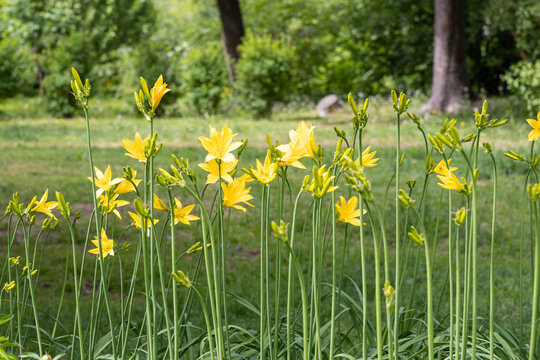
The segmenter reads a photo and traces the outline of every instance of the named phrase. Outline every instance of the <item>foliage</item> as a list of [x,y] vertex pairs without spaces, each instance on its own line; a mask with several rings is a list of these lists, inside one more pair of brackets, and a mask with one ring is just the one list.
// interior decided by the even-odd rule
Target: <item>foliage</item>
[[258,116],[265,116],[271,114],[273,103],[286,100],[291,94],[294,89],[295,80],[294,76],[297,65],[296,49],[284,39],[274,40],[271,35],[258,36],[248,32],[240,47],[241,57],[236,66],[235,74],[236,78],[234,89],[241,100],[244,107]]
[[509,89],[515,93],[526,103],[528,110],[532,112],[540,110],[540,60],[533,62],[527,62],[523,61],[511,66],[508,72],[505,74],[504,79],[506,82]]
[[220,43],[215,42],[205,44],[205,47],[192,48],[183,60],[181,72],[183,76],[182,83],[184,96],[192,108],[199,114],[215,114],[219,111],[225,96],[228,90],[228,81],[224,57]]
[[18,36],[10,36],[0,37],[0,98],[10,97],[17,94],[31,94],[36,68],[32,52],[28,45]]
[[[151,1],[111,0],[45,0],[14,0],[2,10],[7,16],[21,24],[19,32],[38,56],[38,71],[37,80],[43,88],[48,109],[58,114],[69,115],[74,111],[66,75],[72,66],[77,66],[88,74],[95,70],[99,73],[98,66],[112,63],[118,60],[117,49],[123,46],[132,46],[152,30],[155,14]],[[96,88],[111,86],[108,79],[114,79],[116,74],[105,71],[109,78],[101,77],[95,84]]]

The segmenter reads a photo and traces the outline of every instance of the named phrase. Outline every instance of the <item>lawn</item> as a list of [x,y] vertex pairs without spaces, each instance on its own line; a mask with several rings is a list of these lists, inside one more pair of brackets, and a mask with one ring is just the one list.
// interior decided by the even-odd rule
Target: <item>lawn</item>
[[[41,113],[36,99],[16,99],[0,104],[0,148],[3,154],[0,160],[0,207],[5,208],[12,194],[18,191],[25,202],[49,189],[50,194],[60,190],[74,209],[81,212],[82,218],[77,225],[81,255],[91,203],[88,160],[84,118],[60,119]],[[512,98],[497,98],[490,102],[489,113],[500,119],[509,118],[508,125],[487,131],[483,139],[493,145],[499,173],[499,193],[497,210],[495,264],[496,300],[496,322],[516,334],[520,334],[519,293],[518,273],[520,262],[519,226],[521,197],[526,169],[503,155],[509,149],[526,152],[528,125],[524,120],[534,116],[519,110]],[[266,134],[283,143],[288,142],[288,130],[296,128],[300,121],[311,121],[316,127],[315,134],[317,142],[325,149],[326,159],[331,158],[336,142],[334,127],[345,129],[351,137],[350,113],[347,109],[320,120],[312,108],[278,111],[272,119],[256,119],[243,115],[204,117],[158,117],[154,124],[164,148],[156,160],[156,168],[169,168],[171,154],[188,158],[202,184],[205,174],[195,165],[205,160],[197,137],[208,134],[208,123],[220,127],[227,123],[240,137],[249,141],[238,168],[246,167],[265,156],[267,145]],[[145,135],[149,125],[125,104],[98,99],[91,104],[90,111],[95,165],[103,170],[110,164],[114,176],[121,176],[123,166],[141,169],[135,160],[124,156],[122,138],[132,138],[137,131]],[[256,206],[245,214],[232,209],[227,245],[228,257],[227,282],[232,293],[252,303],[257,304],[258,264],[258,224],[261,192],[259,184],[253,183],[251,188]],[[374,188],[376,201],[382,204],[386,187],[392,175],[395,150],[395,120],[389,99],[376,98],[370,104],[372,116],[366,130],[364,145],[371,145],[380,159],[377,167],[366,170]],[[66,224],[62,223],[48,238],[45,254],[41,260],[38,303],[45,323],[58,311],[57,295],[61,290],[69,238]],[[447,312],[447,225],[446,212],[438,213],[439,201],[445,204],[446,200],[432,175],[428,189],[429,201],[426,210],[428,231],[436,243],[434,272],[436,319],[444,323]],[[424,145],[422,137],[415,124],[407,118],[402,125],[402,147],[406,155],[401,187],[407,189],[406,180],[415,180],[419,183],[413,192],[413,198],[418,198],[425,171]],[[491,211],[479,212],[479,315],[488,315],[489,246],[491,226]],[[347,256],[343,273],[359,284],[360,276],[358,237],[351,237],[351,244],[339,243],[339,253]],[[491,209],[492,173],[490,159],[482,154],[480,158],[479,209]],[[416,280],[409,277],[404,287],[403,299],[408,299],[410,293],[416,291],[415,306],[421,306],[425,287],[423,272],[424,266],[422,257]],[[524,324],[529,324],[532,254],[526,241],[524,266],[525,280],[523,297],[525,306]],[[239,303],[231,300],[230,323],[256,327],[258,319]],[[127,205],[121,212],[123,220],[118,222],[115,241],[135,245],[138,238],[137,231],[128,226]],[[456,115],[460,135],[472,131],[474,124],[473,110],[469,108]],[[429,114],[421,118],[427,133],[437,132],[447,115]],[[71,330],[73,302],[67,295],[63,303],[62,325]],[[386,206],[388,238],[393,239],[394,203],[391,190]],[[185,227],[178,227],[179,247],[185,250],[195,241]],[[296,196],[302,177],[310,172],[291,168],[292,196]],[[309,219],[310,196],[303,197],[299,217],[302,224]],[[1,253],[5,255],[7,221],[0,222]],[[405,273],[413,273],[416,251],[411,247]],[[113,276],[110,288],[113,295],[119,297],[120,280]],[[133,262],[133,252],[129,248],[120,255],[127,266]],[[301,233],[301,246],[305,246],[310,234]],[[186,259],[186,266],[190,268],[197,262],[195,257]],[[324,210],[325,219],[334,207],[326,203]],[[452,165],[464,169],[464,162],[456,158]],[[339,239],[344,237],[345,225],[338,225]],[[91,294],[83,292],[82,303],[90,301]],[[343,186],[338,192],[346,196],[350,191]],[[84,286],[91,286],[92,279],[89,274]],[[368,245],[368,259],[372,259],[372,246]],[[409,241],[404,233],[405,249],[409,249]],[[348,281],[344,287],[346,291],[354,289]],[[192,199],[178,194],[187,204]],[[438,230],[433,224],[441,217]],[[22,252],[22,245],[18,244],[15,251]],[[413,98],[412,109],[419,106]],[[69,286],[65,289],[68,294],[74,290]],[[390,240],[390,252],[394,246]]]

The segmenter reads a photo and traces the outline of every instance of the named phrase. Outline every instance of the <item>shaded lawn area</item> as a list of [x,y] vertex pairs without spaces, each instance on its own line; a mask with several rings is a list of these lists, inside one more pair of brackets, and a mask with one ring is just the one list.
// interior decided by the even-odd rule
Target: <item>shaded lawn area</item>
[[[0,206],[4,209],[12,194],[18,191],[25,202],[49,189],[50,199],[56,190],[61,191],[76,211],[81,211],[82,217],[77,226],[79,248],[82,255],[91,202],[91,195],[84,119],[79,117],[71,119],[56,119],[43,117],[35,119],[0,119],[0,148],[3,155],[0,159]],[[525,176],[524,168],[502,155],[508,148],[528,152],[526,138],[529,128],[523,118],[511,113],[506,99],[500,99],[489,112],[500,118],[510,117],[508,126],[488,131],[483,139],[493,142],[499,169],[499,196],[497,209],[496,286],[497,322],[515,333],[519,332],[518,281],[520,242],[519,234],[520,212],[520,194]],[[273,140],[288,142],[288,130],[296,127],[300,120],[311,121],[317,126],[315,139],[325,147],[326,159],[331,159],[335,142],[334,125],[352,134],[348,111],[329,119],[317,120],[313,111],[277,114],[274,120],[258,120],[238,117],[224,118],[157,118],[155,127],[164,148],[156,160],[156,168],[169,168],[171,153],[188,158],[199,176],[199,184],[204,183],[205,175],[196,165],[204,160],[205,154],[197,139],[201,135],[208,136],[208,123],[219,127],[227,123],[239,134],[238,138],[248,138],[249,142],[239,164],[239,169],[266,155],[266,133],[271,134]],[[227,280],[231,292],[255,304],[258,300],[259,223],[260,185],[252,183],[253,207],[245,214],[232,209],[227,246],[228,255]],[[121,177],[123,166],[130,166],[142,173],[142,166],[134,160],[125,156],[121,143],[122,138],[132,139],[137,130],[144,136],[148,130],[148,124],[138,117],[119,116],[112,118],[91,117],[95,165],[102,170],[111,165],[113,176]],[[363,144],[372,146],[380,160],[378,166],[366,171],[373,185],[376,201],[382,205],[386,187],[393,174],[395,129],[390,102],[373,104],[374,114],[367,128]],[[440,302],[437,319],[446,323],[447,305],[447,197],[436,184],[436,178],[430,176],[426,217],[429,236],[437,242],[434,275],[436,305]],[[52,320],[44,314],[56,315],[66,256],[69,251],[69,236],[66,224],[62,223],[48,240],[40,266],[39,305],[45,322]],[[482,153],[480,159],[479,200],[479,315],[488,315],[489,249],[491,222],[492,171],[490,159]],[[425,165],[423,139],[415,124],[406,118],[403,125],[402,141],[406,158],[402,173],[402,188],[407,189],[406,180],[418,181],[412,197],[419,200]],[[415,291],[414,305],[421,310],[425,292],[423,257],[420,258],[417,279],[412,281],[416,252],[404,233],[403,242],[409,254],[402,296],[408,300],[410,292]],[[358,235],[353,228],[347,245],[344,239],[345,224],[338,224],[339,255],[346,254],[346,261],[339,264],[344,273],[359,284],[360,278]],[[126,211],[133,211],[131,205],[121,209],[123,220],[115,223],[115,242],[136,245],[139,234],[129,225],[131,220]],[[310,197],[304,194],[298,217],[299,239],[304,252],[308,250]],[[525,290],[523,297],[526,308],[524,320],[530,317],[532,251],[526,241],[524,258]],[[258,319],[236,302],[230,301],[230,323],[256,327]],[[386,209],[386,219],[391,259],[393,254],[393,187],[392,183]],[[185,251],[194,241],[191,227],[177,226],[179,252]],[[462,137],[473,128],[473,117],[471,111],[458,115],[458,128]],[[291,169],[289,173],[293,193],[287,199],[294,198],[307,171]],[[61,321],[70,330],[74,306],[71,296],[66,296]],[[117,306],[120,286],[118,263],[115,262],[111,284],[113,306]],[[437,132],[444,117],[432,114],[425,124],[426,132]],[[135,245],[121,254],[124,267],[131,270]],[[373,279],[372,239],[368,236],[368,278]],[[90,258],[83,288],[91,288],[94,258]],[[5,256],[6,220],[0,222],[1,253]],[[192,271],[196,259],[187,257],[179,267]],[[180,189],[174,192],[186,205],[192,200]],[[273,214],[277,213],[277,183],[273,188]],[[342,180],[338,195],[349,196],[350,191]],[[455,158],[452,164],[464,170],[462,158]],[[91,301],[91,292],[85,291],[82,301],[87,304]],[[16,254],[23,255],[23,249],[19,241],[15,249]],[[326,218],[334,206],[328,202],[324,214]],[[454,212],[460,205],[459,196],[454,196]],[[286,219],[290,219],[291,205],[286,207]],[[134,194],[127,194],[122,197],[133,202]],[[352,284],[348,281],[344,290],[352,291]],[[68,280],[67,295],[74,290]],[[369,282],[370,294],[375,291],[374,284]],[[305,234],[300,233],[304,224],[308,224]],[[440,217],[439,229],[435,228],[436,218]],[[287,266],[285,261],[282,265],[283,275]],[[304,158],[303,162],[310,168],[310,162]],[[164,224],[163,220],[158,226],[159,232]],[[211,196],[216,187],[208,189]],[[442,200],[442,212],[437,211]],[[157,189],[159,194],[164,195],[163,189]]]

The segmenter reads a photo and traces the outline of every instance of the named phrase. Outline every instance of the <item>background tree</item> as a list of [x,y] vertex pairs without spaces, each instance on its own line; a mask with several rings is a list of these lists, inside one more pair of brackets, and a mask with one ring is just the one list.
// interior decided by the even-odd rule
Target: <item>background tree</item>
[[222,26],[222,35],[223,49],[226,56],[227,71],[231,83],[233,83],[235,79],[235,65],[239,58],[239,46],[245,33],[239,1],[237,0],[217,0]]
[[454,112],[460,108],[464,99],[470,92],[467,65],[466,8],[466,0],[434,0],[434,35],[433,68],[431,92],[431,96],[426,105],[426,110],[438,110],[446,112]]

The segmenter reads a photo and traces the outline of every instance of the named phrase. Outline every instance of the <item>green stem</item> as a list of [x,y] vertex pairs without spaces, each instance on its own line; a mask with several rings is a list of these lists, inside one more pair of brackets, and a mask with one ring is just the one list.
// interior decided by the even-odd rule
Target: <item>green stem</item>
[[80,359],[83,360],[85,359],[84,353],[83,338],[82,326],[81,317],[80,298],[80,294],[79,289],[80,289],[80,285],[78,281],[76,253],[75,236],[73,225],[68,217],[66,222],[68,222],[72,246],[73,271],[75,291],[76,318],[78,334],[79,334],[79,341]]
[[[291,360],[291,308],[293,292],[292,283],[292,269],[293,263],[289,262],[288,270],[287,295],[287,305],[286,326],[287,336],[286,334],[287,354],[287,360]],[[294,205],[292,216],[290,235],[290,247],[293,248],[294,246],[295,233],[296,217],[297,207],[302,191],[300,191],[297,196]],[[303,336],[307,336],[306,332]],[[261,299],[262,302],[262,296]]]
[[427,316],[428,338],[428,360],[434,360],[434,331],[433,310],[432,287],[432,276],[429,244],[426,230],[422,221],[420,215],[417,210],[413,207],[414,212],[421,227],[424,235],[424,244],[426,263],[426,270],[427,292]]
[[208,339],[211,356],[211,359],[214,360],[215,358],[213,346],[213,343],[211,339],[211,333],[212,329],[211,327],[209,318],[205,302],[202,296],[198,290],[194,287],[193,286],[191,287],[197,295],[200,301],[204,316],[208,334]]
[[[399,288],[400,284],[400,235],[400,206],[398,197],[399,195],[400,171],[400,159],[401,155],[400,144],[400,114],[398,111],[397,116],[397,122],[396,141],[397,145],[396,149],[395,168],[396,173],[395,192],[395,242],[395,285],[396,289],[395,294],[394,319],[394,350],[396,359],[398,358],[399,350],[398,346],[399,326],[399,301],[401,289]],[[390,359],[392,359],[392,354],[390,354]]]
[[495,289],[494,278],[494,256],[495,238],[496,222],[497,188],[497,168],[495,159],[492,153],[490,153],[493,165],[493,191],[492,214],[491,239],[490,258],[490,305],[489,326],[490,348],[490,360],[494,360],[494,313],[495,309],[494,304],[494,293]]
[[[40,356],[43,355],[43,351],[41,339],[41,330],[40,328],[36,302],[35,295],[32,282],[32,277],[31,272],[33,271],[33,267],[30,266],[29,259],[29,240],[30,232],[26,228],[23,223],[24,244],[26,261],[26,276],[28,283],[31,300],[33,312],[37,338],[39,351]],[[32,266],[36,266],[33,263]]]
[[532,309],[531,326],[530,343],[529,350],[529,360],[534,360],[535,358],[536,340],[538,309],[540,298],[540,221],[538,215],[538,206],[536,202],[534,202],[533,207],[534,211],[535,225],[535,258],[534,277],[533,284],[534,282],[533,295]]
[[[99,259],[103,259],[103,252],[101,240],[101,224],[97,209],[98,209],[97,202],[95,184],[95,178],[93,158],[91,142],[91,135],[89,119],[87,110],[83,108],[85,116],[87,135],[87,142],[91,172],[91,177],[93,205],[95,210],[96,231],[96,235],[98,243]],[[100,284],[103,290],[105,301],[106,309],[108,317],[111,337],[111,341],[113,353],[113,360],[117,359],[116,347],[114,339],[114,328],[110,306],[110,301],[108,293],[107,285],[105,281],[103,261],[99,261],[100,273]]]
[[310,351],[308,343],[308,337],[309,333],[308,328],[308,304],[305,284],[303,274],[299,264],[298,258],[296,256],[290,244],[287,241],[286,245],[298,276],[301,291],[302,305],[303,334],[303,360],[310,360],[309,355]]
[[[265,271],[265,246],[266,234],[265,230],[266,210],[266,199],[267,185],[262,184],[261,212],[260,235],[260,331],[260,351],[260,359],[263,360],[265,359],[265,312],[266,312],[265,305],[265,278],[266,280]],[[290,351],[289,346],[287,348],[288,353]]]

